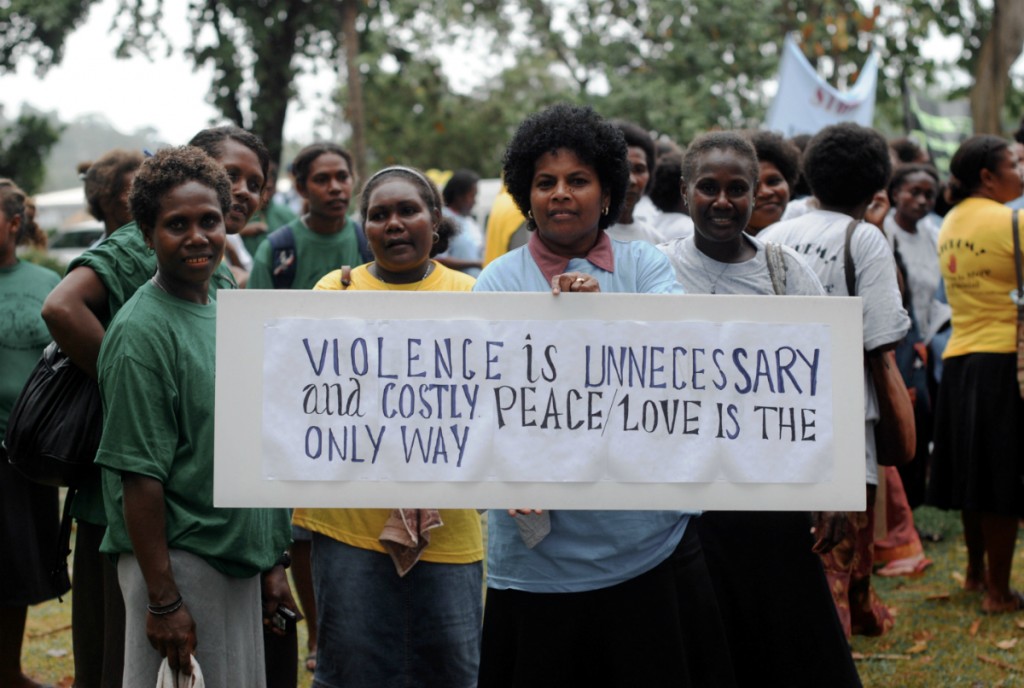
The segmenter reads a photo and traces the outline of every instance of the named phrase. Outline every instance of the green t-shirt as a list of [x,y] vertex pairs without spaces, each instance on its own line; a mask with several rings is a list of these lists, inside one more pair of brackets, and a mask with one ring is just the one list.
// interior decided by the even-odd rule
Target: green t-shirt
[[[334,234],[324,235],[313,232],[300,220],[290,223],[295,239],[296,273],[291,289],[311,290],[324,275],[345,265],[355,267],[363,263],[359,250],[358,240],[354,223],[349,218],[342,231]],[[274,289],[271,273],[272,262],[270,241],[265,241],[257,249],[247,288],[258,289]]]
[[272,202],[263,210],[259,211],[250,219],[250,223],[264,223],[267,227],[267,231],[256,235],[242,237],[243,243],[250,255],[254,256],[260,244],[264,242],[269,234],[275,230],[298,219],[298,217],[288,205]]
[[[100,318],[104,328],[108,327],[113,318],[142,285],[155,274],[157,266],[155,253],[148,248],[139,226],[133,221],[117,229],[103,241],[72,261],[66,271],[82,266],[92,268],[108,292],[108,314],[106,319]],[[72,511],[75,518],[98,525],[106,525],[106,518],[99,476],[80,486],[75,496]],[[237,283],[229,268],[221,261],[210,281],[209,294],[214,299],[218,289],[237,288]]]
[[44,300],[61,278],[54,272],[31,263],[20,261],[9,267],[0,268],[0,440],[4,437],[11,410],[27,379],[38,361],[42,351],[52,339],[40,314]]
[[230,509],[213,507],[213,479],[216,301],[201,306],[166,294],[151,283],[146,283],[115,317],[104,338],[98,362],[99,379],[104,410],[104,431],[96,461],[104,468],[103,487],[109,525],[100,550],[111,554],[133,551],[124,522],[121,472],[132,472],[157,479],[164,484],[167,545],[196,554],[222,573],[236,577],[248,577],[271,568],[290,541],[289,511],[284,509]]

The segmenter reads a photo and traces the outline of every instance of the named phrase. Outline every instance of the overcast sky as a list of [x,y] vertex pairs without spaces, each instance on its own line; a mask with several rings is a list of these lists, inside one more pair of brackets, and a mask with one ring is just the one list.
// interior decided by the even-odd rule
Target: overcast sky
[[[42,80],[34,72],[32,61],[22,60],[15,74],[0,75],[0,100],[7,118],[17,116],[24,102],[44,111],[56,110],[64,122],[89,113],[103,114],[117,130],[128,133],[150,125],[169,143],[182,144],[219,114],[206,100],[210,85],[210,69],[193,71],[192,62],[177,52],[170,58],[152,62],[140,57],[121,61],[113,57],[119,37],[109,31],[118,0],[103,0],[91,9],[87,22],[69,36],[62,65],[52,68]],[[312,141],[312,126],[325,101],[319,94],[328,92],[335,79],[334,74],[326,73],[317,78],[304,78],[299,84],[302,102],[312,106],[301,112],[294,104],[289,107],[285,137],[301,142]],[[166,20],[163,26],[176,48],[184,47],[190,38],[186,12],[187,2],[164,2]]]

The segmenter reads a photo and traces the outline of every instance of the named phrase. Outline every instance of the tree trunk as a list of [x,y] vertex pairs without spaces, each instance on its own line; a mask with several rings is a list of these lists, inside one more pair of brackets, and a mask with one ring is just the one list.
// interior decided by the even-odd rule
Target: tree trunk
[[251,130],[263,140],[269,151],[272,162],[279,164],[283,149],[283,133],[288,105],[294,95],[294,83],[297,69],[293,66],[295,47],[299,29],[296,16],[287,13],[285,18],[270,25],[265,40],[253,48],[257,54],[257,59],[253,67],[253,77],[258,87],[250,106],[252,117]]
[[1024,4],[1019,0],[995,0],[991,28],[984,39],[979,53],[975,71],[975,83],[971,91],[970,101],[975,133],[1002,135],[1003,131],[1001,117],[1010,81],[1009,70],[1024,48]]
[[360,0],[341,0],[341,34],[338,41],[344,45],[344,56],[348,89],[348,102],[344,105],[347,119],[352,129],[352,152],[356,167],[355,174],[360,181],[367,180],[366,157],[365,118],[361,76],[358,62],[359,50],[359,38],[356,24],[359,14]]

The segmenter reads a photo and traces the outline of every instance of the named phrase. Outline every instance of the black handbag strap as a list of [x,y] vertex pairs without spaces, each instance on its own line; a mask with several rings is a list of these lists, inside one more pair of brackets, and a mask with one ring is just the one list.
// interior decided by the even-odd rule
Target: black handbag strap
[[851,246],[853,234],[860,221],[855,219],[850,222],[845,231],[844,252],[844,268],[846,284],[849,296],[857,296],[855,264],[853,260]]
[[[52,582],[58,590],[70,590],[70,583],[67,560],[71,552],[70,541],[73,519],[71,513],[73,501],[76,493],[76,488],[69,488],[66,494],[61,519],[57,543],[57,549],[53,568],[50,573]],[[58,601],[63,602],[62,595],[58,595]]]
[[1019,210],[1014,209],[1012,213],[1012,224],[1014,251],[1014,257],[1016,276],[1016,298],[1014,299],[1017,306],[1018,321],[1024,321],[1024,280],[1022,280],[1022,258],[1019,225]]

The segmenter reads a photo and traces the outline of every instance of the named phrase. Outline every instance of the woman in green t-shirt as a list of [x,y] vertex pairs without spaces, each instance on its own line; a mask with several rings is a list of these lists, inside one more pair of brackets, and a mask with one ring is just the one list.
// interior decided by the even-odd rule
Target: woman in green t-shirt
[[157,271],[115,316],[103,340],[97,366],[104,407],[104,431],[96,461],[105,468],[103,488],[108,527],[100,550],[118,556],[118,578],[126,608],[124,684],[140,686],[153,680],[163,656],[174,671],[192,672],[191,655],[200,663],[207,686],[265,686],[262,628],[264,615],[274,615],[280,605],[295,611],[280,557],[290,538],[287,509],[215,509],[212,498],[216,302],[210,297],[209,282],[224,253],[225,216],[231,209],[230,183],[222,168],[197,148],[187,147],[161,151],[144,163],[135,180],[130,199],[134,217],[156,259]]
[[[12,688],[34,688],[40,685],[23,674],[20,661],[28,607],[58,596],[68,590],[66,575],[61,582],[49,574],[58,537],[58,488],[29,482],[0,456],[0,549],[4,554],[0,559],[0,667],[0,686]],[[59,280],[55,272],[18,259],[15,247],[34,235],[38,228],[27,209],[28,200],[24,192],[9,179],[0,179],[0,438],[4,437],[12,408],[49,338],[39,312],[42,301]]]

